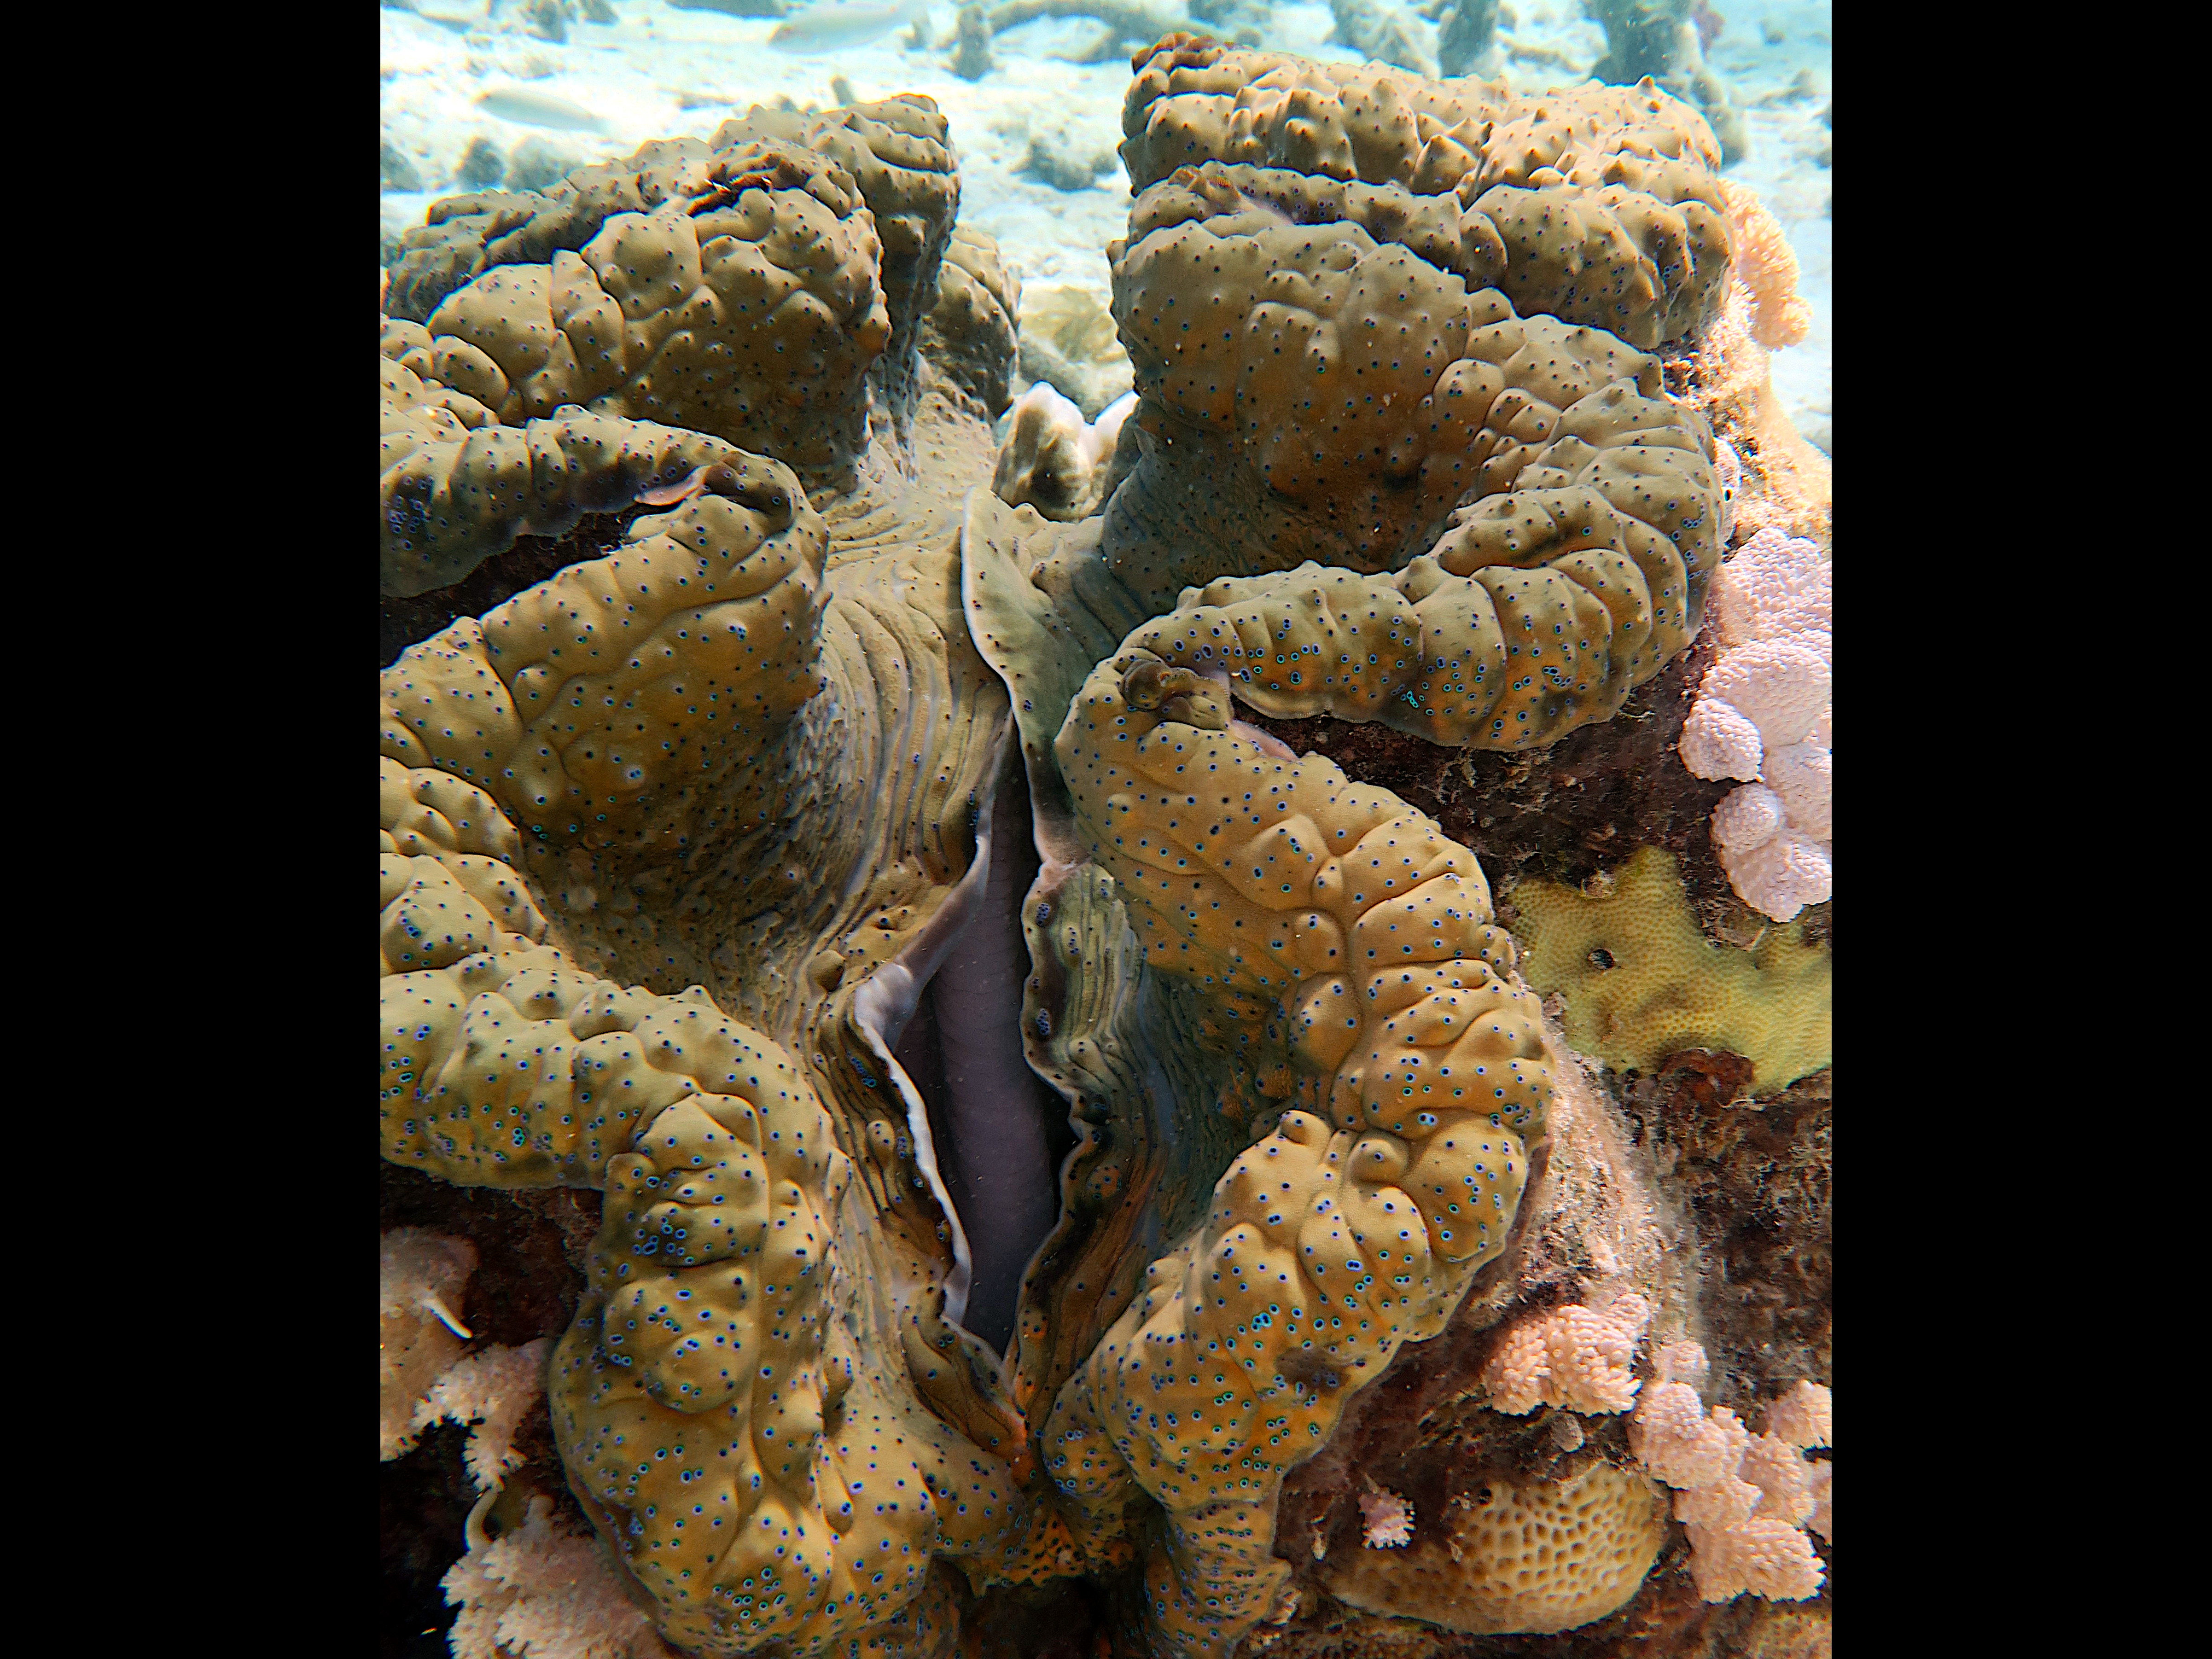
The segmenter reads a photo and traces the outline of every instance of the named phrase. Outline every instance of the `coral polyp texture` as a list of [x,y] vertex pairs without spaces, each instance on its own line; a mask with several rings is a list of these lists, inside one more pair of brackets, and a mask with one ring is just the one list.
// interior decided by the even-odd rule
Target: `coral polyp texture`
[[1327,1576],[1332,1593],[1349,1606],[1413,1616],[1448,1630],[1474,1633],[1552,1633],[1584,1626],[1615,1610],[1634,1596],[1665,1542],[1664,1504],[1641,1474],[1596,1461],[1568,1480],[1513,1486],[1493,1480],[1474,1502],[1455,1506],[1437,1522],[1439,1542],[1382,1558],[1346,1555]]
[[1715,942],[1703,933],[1685,896],[1674,860],[1656,848],[1644,848],[1595,893],[1547,883],[1526,881],[1512,890],[1521,936],[1530,941],[1526,973],[1532,985],[1565,998],[1564,1025],[1575,1048],[1617,1066],[1653,1072],[1670,1054],[1711,1048],[1747,1057],[1756,1089],[1779,1088],[1829,1064],[1832,1042],[1832,951],[1805,938],[1803,926],[1771,929],[1750,950]]
[[[1021,286],[988,236],[962,227],[951,131],[927,98],[745,116],[526,191],[452,198],[404,240],[380,319],[380,1150],[406,1211],[383,1241],[384,1454],[467,1511],[467,1553],[439,1561],[457,1655],[860,1655],[916,1659],[1047,1649],[1229,1659],[1364,1620],[1392,1642],[1606,1629],[1623,1607],[1807,1594],[1796,1540],[1828,1524],[1826,1390],[1780,1394],[1757,1441],[1704,1415],[1698,1275],[1669,1254],[1675,1203],[1595,1062],[1650,1067],[1686,1048],[1746,1055],[1763,1091],[1826,1064],[1827,953],[1795,934],[1725,955],[1702,935],[1668,855],[1646,847],[1591,892],[1519,879],[1510,932],[1460,823],[1285,743],[1260,722],[1338,720],[1410,745],[1526,759],[1646,720],[1717,603],[1729,630],[1797,613],[1723,559],[1733,512],[1763,487],[1675,380],[1743,282],[1742,216],[1704,119],[1648,82],[1523,99],[1480,82],[1326,66],[1176,33],[1138,56],[1124,112],[1129,228],[1107,252],[1134,390],[1096,420],[1042,383],[1010,410]],[[1351,1472],[1402,1413],[1449,1455]]]

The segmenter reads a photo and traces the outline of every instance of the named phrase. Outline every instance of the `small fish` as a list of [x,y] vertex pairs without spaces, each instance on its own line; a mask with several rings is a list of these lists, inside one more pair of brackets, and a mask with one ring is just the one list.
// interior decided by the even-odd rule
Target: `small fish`
[[580,106],[556,95],[519,86],[506,86],[486,90],[475,99],[476,106],[499,118],[519,125],[568,131],[599,131],[605,130],[601,118]]
[[788,15],[769,37],[768,45],[781,51],[801,54],[836,50],[868,43],[908,21],[926,18],[929,0],[817,0]]

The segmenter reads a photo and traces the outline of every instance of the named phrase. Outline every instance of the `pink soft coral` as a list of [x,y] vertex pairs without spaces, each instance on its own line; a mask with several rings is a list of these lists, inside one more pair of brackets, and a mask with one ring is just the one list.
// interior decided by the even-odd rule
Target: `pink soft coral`
[[1645,1391],[1628,1428],[1630,1447],[1653,1475],[1677,1491],[1674,1510],[1692,1543],[1691,1571],[1703,1600],[1718,1602],[1747,1592],[1777,1600],[1802,1600],[1818,1594],[1825,1571],[1800,1521],[1829,1537],[1829,1465],[1808,1465],[1798,1448],[1814,1433],[1826,1437],[1832,1412],[1828,1389],[1804,1382],[1766,1410],[1771,1431],[1753,1437],[1733,1412],[1717,1406],[1705,1412],[1692,1386],[1674,1376],[1703,1377],[1707,1366],[1702,1347],[1677,1344],[1662,1350],[1662,1381]]
[[1400,1547],[1411,1541],[1414,1510],[1409,1501],[1383,1488],[1359,1495],[1358,1500],[1365,1524],[1364,1543],[1369,1548]]
[[1506,1414],[1523,1414],[1543,1404],[1593,1413],[1623,1412],[1633,1405],[1639,1386],[1630,1370],[1636,1348],[1653,1315],[1648,1300],[1634,1291],[1620,1291],[1602,1307],[1571,1306],[1553,1309],[1517,1322],[1505,1334],[1481,1376],[1493,1408]]

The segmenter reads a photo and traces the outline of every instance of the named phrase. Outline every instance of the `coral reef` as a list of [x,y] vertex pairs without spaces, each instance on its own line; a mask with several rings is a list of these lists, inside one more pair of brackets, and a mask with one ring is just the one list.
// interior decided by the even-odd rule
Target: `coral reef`
[[[1516,939],[1451,824],[1268,729],[1325,720],[1475,763],[1674,744],[1682,728],[1607,735],[1655,698],[1687,714],[1733,497],[1705,402],[1667,389],[1723,317],[1734,234],[1705,124],[1648,86],[1530,99],[1168,36],[1138,59],[1121,149],[1138,192],[1110,264],[1131,394],[1096,425],[1045,383],[1012,411],[1020,290],[988,238],[960,230],[950,134],[927,99],[747,117],[526,191],[453,198],[404,240],[382,319],[381,1148],[388,1178],[386,1443],[398,1398],[449,1493],[483,1491],[444,1575],[458,1652],[989,1654],[1292,1652],[1344,1620],[1388,1634],[1749,1628],[1718,1591],[1784,1585],[1787,1567],[1732,1486],[1671,1522],[1627,1441],[1638,1341],[1717,1342],[1717,1389],[1769,1385],[1704,1285],[1660,1133],[1572,1053],[1611,1054],[1538,1001],[1589,902],[1515,886]],[[1741,984],[1680,951],[1698,925],[1662,854],[1605,935],[1650,945],[1620,984],[1683,978],[1717,1014],[1691,1036],[1624,1003],[1638,1052],[1741,1051],[1764,1087],[1826,1045],[1825,949],[1777,940]],[[1797,1459],[1822,1401],[1796,1392],[1729,1473],[1777,1515],[1826,1524],[1826,1474]],[[453,1368],[465,1237],[499,1272],[498,1344]],[[507,1309],[508,1236],[558,1255],[557,1312]],[[514,1422],[560,1325],[544,1416]],[[1717,790],[1686,778],[1668,817],[1702,824]]]
[[[1512,1240],[1436,1341],[1404,1349],[1389,1371],[1352,1407],[1330,1444],[1290,1480],[1279,1510],[1279,1550],[1296,1560],[1300,1601],[1327,1611],[1286,1631],[1291,1651],[1327,1651],[1298,1638],[1334,1629],[1348,1651],[1463,1652],[1413,1634],[1427,1626],[1476,1633],[1552,1632],[1600,1623],[1637,1594],[1668,1538],[1662,1496],[1629,1462],[1614,1401],[1632,1399],[1626,1374],[1641,1330],[1653,1320],[1671,1330],[1694,1316],[1696,1287],[1678,1245],[1683,1224],[1665,1200],[1656,1170],[1632,1148],[1626,1122],[1554,1036],[1561,1058],[1541,1160]],[[1493,1383],[1529,1370],[1527,1338],[1586,1333],[1603,1352],[1584,1372],[1611,1398],[1583,1402],[1601,1413],[1502,1414]],[[1345,1500],[1346,1489],[1399,1493],[1414,1516],[1402,1561],[1370,1566],[1358,1557],[1361,1514]]]
[[[1611,1659],[1651,1652],[1703,1656],[1824,1651],[1827,1590],[1813,1602],[1777,1605],[1754,1596],[1715,1604],[1699,1595],[1686,1532],[1671,1525],[1664,1494],[1639,1480],[1654,1552],[1640,1584],[1617,1580],[1620,1603],[1540,1642],[1471,1644],[1438,1623],[1472,1610],[1455,1589],[1491,1571],[1455,1523],[1497,1500],[1500,1486],[1540,1493],[1595,1467],[1636,1474],[1623,1416],[1541,1410],[1522,1419],[1498,1415],[1480,1380],[1515,1331],[1561,1309],[1607,1305],[1627,1290],[1648,1301],[1662,1339],[1641,1393],[1662,1380],[1705,1382],[1748,1414],[1768,1398],[1767,1429],[1780,1434],[1812,1387],[1792,1380],[1827,1372],[1826,1073],[1762,1101],[1757,1112],[1732,1106],[1748,1070],[1735,1056],[1683,1055],[1660,1075],[1636,1080],[1616,1105],[1607,1081],[1565,1057],[1564,1045],[1542,1169],[1523,1202],[1528,1226],[1437,1340],[1403,1348],[1390,1370],[1352,1407],[1329,1445],[1290,1478],[1279,1510],[1278,1551],[1293,1560],[1296,1610],[1280,1625],[1262,1626],[1239,1651],[1330,1658],[1385,1653],[1431,1659],[1497,1650]],[[1364,1498],[1385,1490],[1413,1510],[1413,1537],[1378,1576],[1359,1571]],[[1361,1607],[1339,1599],[1330,1580],[1356,1575],[1373,1594]],[[1705,1351],[1681,1334],[1699,1328],[1715,1358],[1702,1371],[1682,1367]],[[1603,1571],[1607,1558],[1584,1556],[1585,1567]]]
[[1429,1547],[1382,1560],[1348,1553],[1334,1555],[1324,1573],[1331,1594],[1352,1607],[1412,1618],[1449,1630],[1476,1633],[1549,1633],[1587,1625],[1632,1598],[1657,1556],[1664,1538],[1664,1510],[1648,1482],[1633,1472],[1595,1461],[1566,1480],[1513,1486],[1498,1478],[1461,1497],[1445,1513],[1443,1538]]

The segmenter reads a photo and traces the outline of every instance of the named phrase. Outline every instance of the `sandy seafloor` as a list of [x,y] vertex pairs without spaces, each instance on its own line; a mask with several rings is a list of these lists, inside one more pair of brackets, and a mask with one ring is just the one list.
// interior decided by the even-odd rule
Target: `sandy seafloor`
[[[1124,234],[1129,183],[1117,160],[1087,189],[1062,191],[1024,171],[1033,137],[1079,154],[1112,155],[1130,73],[1126,56],[1091,65],[1066,61],[1091,46],[1101,27],[1088,19],[1040,21],[994,38],[994,70],[972,83],[951,72],[950,50],[908,47],[902,24],[865,41],[801,56],[767,45],[777,21],[672,8],[665,0],[613,0],[615,23],[573,23],[560,44],[531,34],[515,0],[414,0],[421,10],[380,9],[380,137],[412,166],[425,188],[381,194],[380,219],[386,246],[437,198],[470,188],[456,177],[464,154],[480,135],[506,155],[533,137],[574,165],[623,156],[648,138],[709,133],[754,102],[827,107],[838,102],[830,81],[841,75],[860,100],[908,92],[931,95],[946,113],[963,178],[960,222],[990,233],[1030,290],[1066,283],[1109,295],[1105,245]],[[1808,340],[1773,357],[1776,386],[1802,431],[1832,451],[1832,272],[1829,127],[1820,118],[1832,100],[1832,0],[1712,0],[1725,21],[1706,56],[1729,82],[1748,131],[1748,153],[1728,170],[1759,192],[1796,248],[1814,324]],[[1508,0],[1498,45],[1475,71],[1532,92],[1577,82],[1602,51],[1603,33],[1574,0]],[[1319,0],[1288,0],[1273,7],[1265,46],[1321,61],[1357,62],[1364,55],[1331,43],[1332,14]],[[598,131],[552,130],[502,120],[476,106],[480,94],[518,85],[589,111]],[[955,9],[939,3],[929,15],[933,39],[950,39]],[[1153,0],[1153,9],[1181,16],[1181,0]]]

